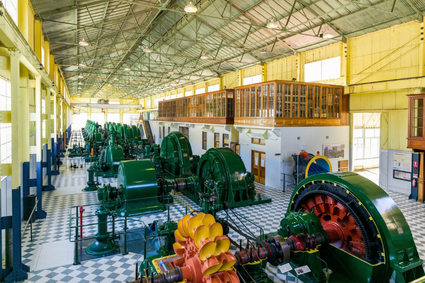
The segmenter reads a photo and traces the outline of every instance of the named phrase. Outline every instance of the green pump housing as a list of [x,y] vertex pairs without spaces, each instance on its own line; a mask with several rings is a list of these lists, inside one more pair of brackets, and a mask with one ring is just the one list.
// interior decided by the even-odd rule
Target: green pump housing
[[254,182],[254,177],[253,173],[247,171],[245,166],[242,160],[234,151],[229,148],[210,148],[200,159],[197,168],[197,175],[199,179],[199,185],[195,186],[194,190],[185,193],[197,203],[201,203],[206,199],[211,199],[215,200],[210,204],[220,210],[223,209],[222,204],[224,204],[229,208],[234,208],[258,204],[271,202],[270,198],[256,192]]
[[[104,255],[118,248],[118,246],[115,242],[116,238],[115,232],[108,232],[107,216],[118,217],[127,217],[137,215],[141,215],[164,211],[169,203],[172,203],[173,199],[168,194],[170,186],[162,179],[157,179],[155,167],[151,160],[147,159],[134,161],[124,161],[120,162],[117,179],[117,188],[107,184],[97,190],[97,194],[100,205],[95,214],[98,218],[98,232],[95,236],[95,241],[87,247],[86,252],[95,255]],[[170,232],[168,238],[173,239],[174,234]],[[171,245],[168,249],[172,249]]]
[[193,176],[196,172],[196,167],[199,160],[199,156],[193,155],[191,147],[188,139],[179,132],[172,132],[163,139],[161,144],[160,151],[160,157],[168,161],[164,165],[165,174],[169,174],[173,177],[182,177]]
[[98,190],[98,198],[101,203],[110,210],[114,210],[121,216],[128,216],[141,213],[160,211],[164,211],[169,198],[167,194],[168,192],[167,186],[157,179],[156,171],[153,162],[147,159],[133,161],[122,161],[119,166],[117,178],[117,187],[106,186]]
[[196,203],[202,206],[202,210],[206,213],[214,213],[225,208],[233,208],[271,202],[271,199],[255,192],[254,175],[246,170],[245,166],[241,158],[233,151],[229,148],[210,148],[200,159],[198,155],[193,155],[191,146],[187,138],[179,132],[172,132],[163,139],[160,150],[160,156],[152,155],[152,159],[156,165],[158,174],[172,182],[175,190],[180,191],[191,199]]
[[[310,267],[311,273],[302,274],[299,278],[305,282],[339,282],[360,283],[367,282],[382,283],[386,282],[406,283],[421,278],[425,281],[423,263],[418,254],[409,225],[400,210],[390,196],[381,188],[369,180],[355,173],[340,173],[336,174],[318,174],[307,178],[298,185],[292,194],[285,217],[281,222],[279,230],[273,236],[279,239],[286,239],[295,235],[311,235],[315,233],[319,233],[325,236],[326,241],[314,250],[298,251],[294,253],[290,263],[294,268],[306,265]],[[327,281],[323,271],[324,267],[333,271]]]

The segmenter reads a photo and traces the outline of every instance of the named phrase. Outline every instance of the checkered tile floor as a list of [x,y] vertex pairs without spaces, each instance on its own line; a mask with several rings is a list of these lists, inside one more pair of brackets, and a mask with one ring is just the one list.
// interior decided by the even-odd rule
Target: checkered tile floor
[[[84,261],[79,265],[67,265],[40,270],[34,270],[30,272],[28,282],[119,282],[133,279],[135,263],[144,260],[141,254],[130,253],[126,255],[120,254]],[[34,260],[38,246],[45,243],[50,243],[69,239],[69,224],[70,206],[93,204],[97,202],[96,192],[57,195],[53,192],[43,192],[43,207],[47,214],[47,218],[43,220],[37,220],[33,225],[33,242],[29,238],[29,228],[23,238],[23,262],[31,266]],[[272,198],[272,202],[251,207],[239,208],[234,210],[237,214],[264,228],[264,234],[276,231],[288,205],[292,190],[283,191],[265,187],[261,184],[256,184],[258,192]],[[401,209],[409,224],[414,236],[421,258],[425,260],[425,224],[422,219],[425,214],[425,204],[409,200],[406,195],[393,192],[388,192]],[[60,170],[61,174],[53,177],[52,181],[58,192],[74,187],[84,188],[86,180],[86,167],[71,170],[68,165],[72,160],[65,158]],[[179,220],[185,212],[183,205],[177,204],[170,209],[170,219]],[[154,220],[162,222],[167,220],[167,212],[140,218],[149,224]],[[84,229],[85,235],[95,235],[97,227],[95,225]],[[278,279],[283,277],[276,274],[277,270],[270,266],[270,270],[275,282],[283,282]],[[254,234],[259,235],[260,231],[254,224],[244,222]],[[85,215],[91,214],[95,211],[96,207],[85,206]],[[241,238],[236,232],[230,231],[229,237],[236,241]],[[198,209],[197,205],[183,196],[179,195],[194,209]],[[99,178],[99,183],[115,183],[115,179],[105,179]],[[140,222],[129,223],[129,229],[141,227]],[[86,219],[86,223],[95,223],[96,218]],[[122,223],[118,223],[116,231],[122,231]],[[230,214],[234,221],[239,222],[234,214]],[[289,282],[296,282],[291,275]],[[222,211],[219,216],[226,217]]]

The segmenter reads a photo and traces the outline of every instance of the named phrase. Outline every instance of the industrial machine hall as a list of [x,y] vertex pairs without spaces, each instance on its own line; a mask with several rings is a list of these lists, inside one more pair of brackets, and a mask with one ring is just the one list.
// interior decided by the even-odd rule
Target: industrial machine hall
[[425,283],[425,43],[424,36],[425,0],[0,0],[0,282],[84,283]]

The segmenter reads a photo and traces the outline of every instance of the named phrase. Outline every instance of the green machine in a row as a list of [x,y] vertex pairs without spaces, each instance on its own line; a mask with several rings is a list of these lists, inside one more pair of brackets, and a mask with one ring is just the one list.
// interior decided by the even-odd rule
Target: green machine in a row
[[[295,189],[291,196],[285,217],[281,220],[279,228],[276,232],[254,238],[243,228],[235,231],[248,239],[248,247],[240,247],[234,254],[235,261],[234,266],[237,276],[230,278],[222,276],[220,270],[203,274],[215,280],[205,282],[228,283],[264,283],[273,282],[264,271],[268,263],[279,267],[284,273],[289,272],[305,283],[392,283],[425,282],[424,269],[409,226],[401,211],[387,193],[371,181],[354,173],[343,173],[339,174],[317,174],[304,179]],[[188,277],[200,278],[201,274],[197,277],[182,273],[180,267],[171,261],[166,269],[152,265],[153,260],[158,263],[174,257],[174,254],[166,257],[150,257],[149,272],[145,270],[146,261],[141,265],[140,272],[132,282],[137,283],[168,283],[179,282]],[[196,283],[187,279],[186,283]],[[177,242],[182,240],[176,236]]]
[[210,148],[196,163],[197,157],[192,156],[190,146],[185,137],[175,133],[168,136],[173,137],[172,145],[168,149],[178,146],[172,155],[164,156],[167,146],[162,146],[160,156],[152,154],[154,162],[149,159],[130,161],[121,161],[118,169],[117,188],[108,185],[98,190],[98,198],[101,204],[100,209],[95,213],[98,217],[98,232],[95,243],[87,249],[87,253],[102,254],[112,251],[117,245],[111,245],[115,240],[113,233],[107,231],[104,217],[112,213],[121,216],[150,213],[163,210],[172,200],[168,193],[172,191],[179,191],[189,196],[200,206],[202,211],[215,215],[219,210],[271,202],[271,199],[260,194],[255,191],[253,174],[247,171],[240,157],[229,148]]
[[320,174],[314,175],[302,181],[293,192],[285,217],[281,222],[279,230],[275,234],[270,234],[267,243],[275,248],[279,256],[268,260],[276,265],[290,263],[293,273],[296,274],[296,268],[307,265],[312,272],[298,272],[298,278],[305,282],[336,282],[359,283],[367,282],[382,283],[386,282],[405,283],[421,278],[425,281],[423,266],[423,262],[420,258],[413,239],[412,233],[407,222],[402,213],[393,200],[384,190],[369,180],[355,173],[341,173],[339,174]]
[[95,240],[91,245],[87,247],[86,252],[93,255],[103,255],[111,252],[118,248],[116,241],[118,236],[112,231],[108,231],[107,217],[112,216],[112,220],[118,217],[126,217],[164,211],[167,205],[171,200],[168,194],[170,189],[163,179],[157,179],[156,171],[152,162],[147,159],[134,161],[125,161],[121,162],[118,170],[117,187],[113,187],[109,185],[99,188],[97,193],[98,199],[101,204],[99,208],[95,213],[98,219],[98,231],[95,236]]

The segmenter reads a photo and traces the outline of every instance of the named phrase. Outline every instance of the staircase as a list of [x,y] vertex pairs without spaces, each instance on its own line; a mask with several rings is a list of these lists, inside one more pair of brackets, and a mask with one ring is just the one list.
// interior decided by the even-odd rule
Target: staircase
[[150,142],[148,143],[152,144],[156,141],[154,141],[150,125],[149,121],[145,121],[143,117],[143,113],[141,111],[139,118],[139,120],[141,123],[142,124],[145,135],[145,138]]

